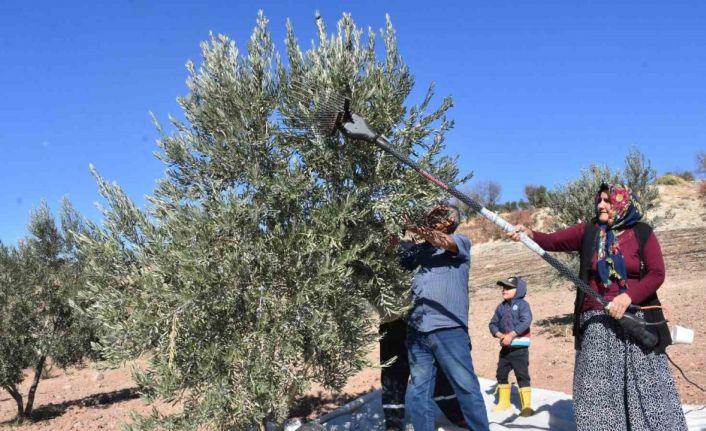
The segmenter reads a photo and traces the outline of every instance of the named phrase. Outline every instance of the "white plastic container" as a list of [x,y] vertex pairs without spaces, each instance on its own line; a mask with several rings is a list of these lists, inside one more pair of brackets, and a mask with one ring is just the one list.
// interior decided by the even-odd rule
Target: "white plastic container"
[[285,422],[284,427],[284,431],[295,431],[301,427],[302,423],[300,419],[289,419]]
[[672,344],[689,344],[693,343],[694,337],[694,330],[683,327],[677,325],[673,327],[672,326],[671,331]]

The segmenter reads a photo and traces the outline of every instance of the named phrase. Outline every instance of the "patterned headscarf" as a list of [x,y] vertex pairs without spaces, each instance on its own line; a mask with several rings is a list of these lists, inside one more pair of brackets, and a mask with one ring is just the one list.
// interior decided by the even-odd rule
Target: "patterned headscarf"
[[600,196],[603,191],[608,194],[612,208],[608,224],[598,223],[599,230],[596,241],[597,263],[597,271],[600,282],[607,287],[615,280],[618,284],[620,293],[627,291],[627,273],[623,254],[620,250],[617,238],[626,229],[638,222],[642,217],[642,209],[638,196],[626,187],[619,185],[607,185],[603,184],[595,198],[596,212],[598,216],[598,205],[601,200]]

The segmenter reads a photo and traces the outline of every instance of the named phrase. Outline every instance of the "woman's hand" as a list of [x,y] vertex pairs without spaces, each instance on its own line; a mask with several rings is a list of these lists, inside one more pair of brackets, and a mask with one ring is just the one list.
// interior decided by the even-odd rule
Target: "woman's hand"
[[627,293],[622,293],[614,298],[608,305],[606,308],[607,311],[610,316],[616,319],[621,319],[629,306],[631,305],[632,301],[630,297]]
[[520,237],[520,233],[524,233],[526,235],[530,238],[534,238],[531,229],[528,228],[521,224],[519,224],[515,226],[515,231],[506,233],[506,237],[513,240],[514,241],[519,241]]

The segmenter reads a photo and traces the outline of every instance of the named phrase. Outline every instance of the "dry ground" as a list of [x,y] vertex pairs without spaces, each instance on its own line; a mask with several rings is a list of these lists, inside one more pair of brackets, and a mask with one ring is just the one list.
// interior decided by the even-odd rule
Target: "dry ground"
[[[498,346],[487,330],[487,323],[501,295],[493,285],[498,278],[519,271],[529,279],[529,299],[534,313],[533,336],[530,358],[530,368],[533,386],[571,393],[571,379],[574,359],[573,342],[567,321],[572,308],[574,293],[560,283],[551,284],[547,278],[546,264],[519,244],[497,241],[474,245],[471,284],[471,332],[474,364],[479,375],[489,378],[494,377]],[[668,351],[677,364],[681,366],[690,378],[706,387],[706,320],[703,314],[706,303],[706,240],[706,203],[697,195],[697,183],[662,188],[662,204],[659,213],[671,208],[676,216],[658,230],[667,266],[667,280],[660,290],[661,299],[674,310],[674,323],[695,329],[696,334],[695,344],[672,346]],[[11,428],[18,431],[51,430],[118,430],[120,422],[129,420],[129,411],[149,412],[151,408],[137,397],[128,367],[100,372],[88,367],[52,371],[52,377],[41,382],[35,401],[38,422]],[[331,410],[342,403],[379,386],[379,369],[369,368],[351,378],[341,393],[333,394],[314,386],[295,409],[297,415],[312,415]],[[706,404],[706,395],[690,385],[674,370],[682,401],[691,404]],[[5,391],[0,391],[0,424],[8,427],[16,412],[14,402]],[[377,362],[378,352],[374,347],[369,356],[372,362]],[[173,412],[179,407],[161,404],[160,409]]]

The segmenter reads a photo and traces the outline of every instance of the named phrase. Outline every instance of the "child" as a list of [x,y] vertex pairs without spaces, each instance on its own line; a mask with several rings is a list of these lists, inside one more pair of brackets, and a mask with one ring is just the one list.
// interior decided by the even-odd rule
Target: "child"
[[531,416],[534,412],[531,407],[531,395],[530,378],[528,368],[529,362],[530,326],[532,319],[532,314],[529,304],[524,299],[527,288],[526,282],[518,276],[514,276],[496,283],[502,287],[503,302],[498,305],[490,322],[489,327],[491,334],[500,340],[501,347],[496,375],[498,383],[498,404],[493,407],[494,412],[505,410],[511,407],[510,398],[511,387],[507,380],[510,370],[514,371],[519,386],[521,405],[521,416]]

